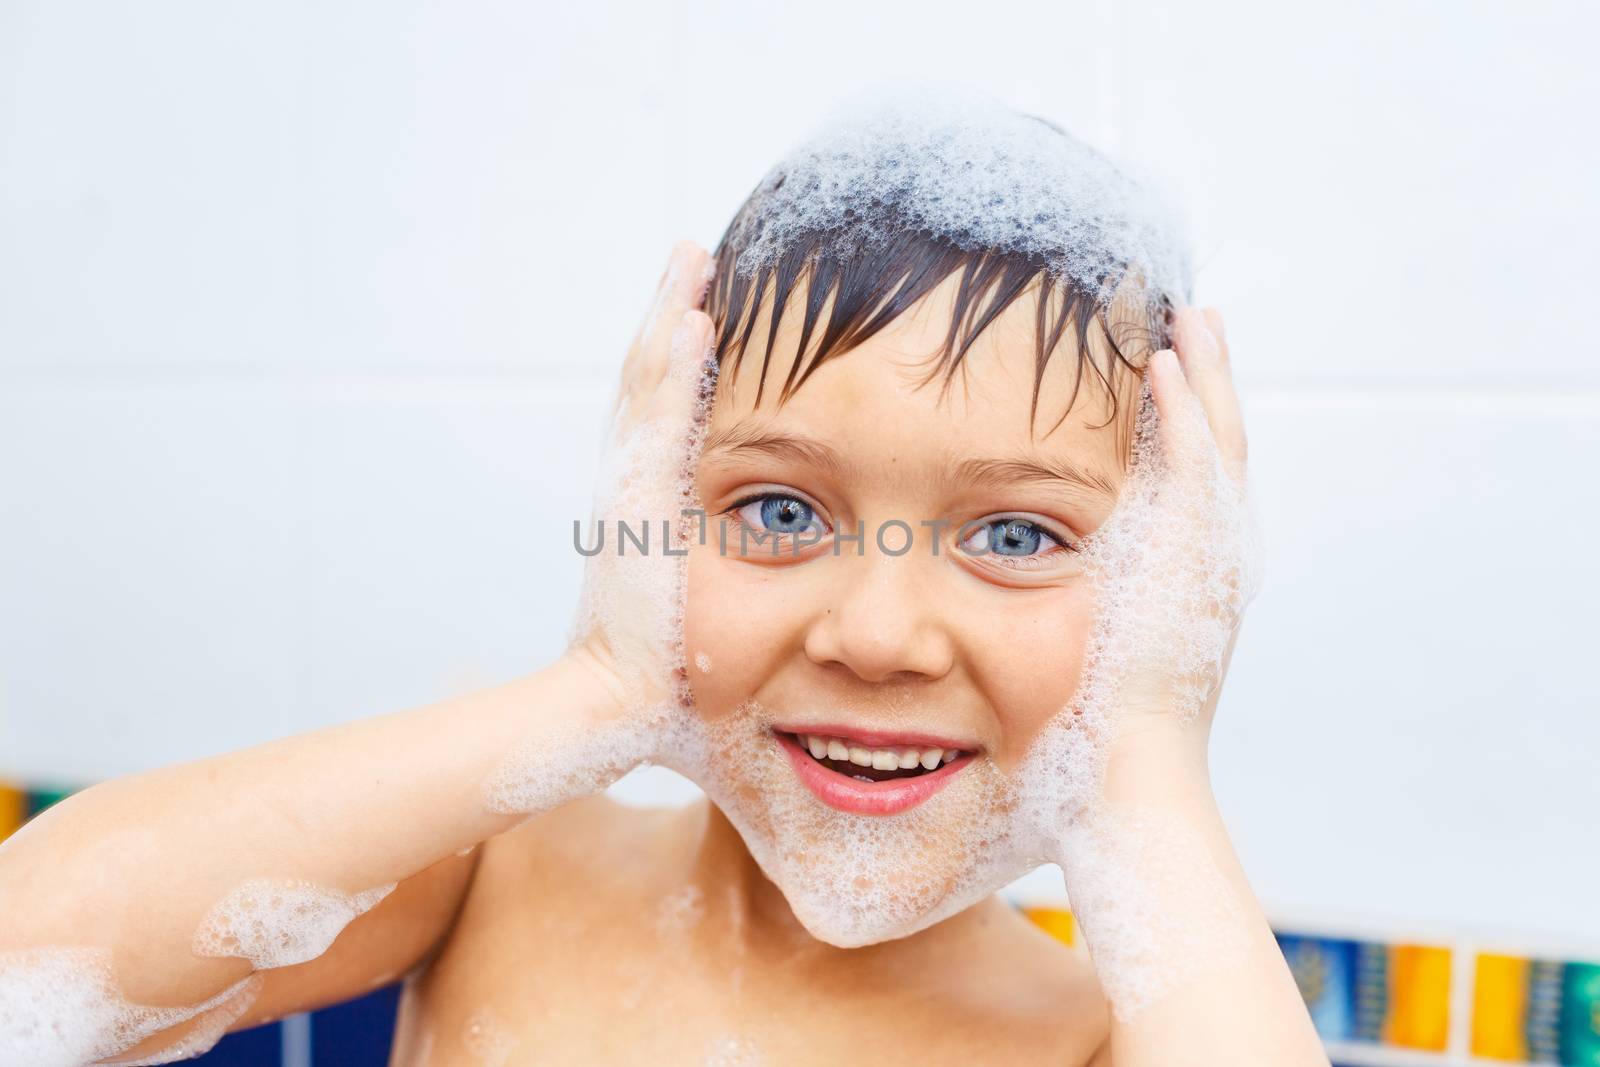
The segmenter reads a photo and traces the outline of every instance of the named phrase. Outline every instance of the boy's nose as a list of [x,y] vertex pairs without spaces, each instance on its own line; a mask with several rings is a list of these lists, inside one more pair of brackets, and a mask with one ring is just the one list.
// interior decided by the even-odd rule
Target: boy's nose
[[953,667],[955,651],[951,636],[939,613],[936,591],[924,587],[929,576],[910,559],[870,554],[852,561],[853,566],[839,567],[830,605],[808,630],[804,646],[808,658],[821,665],[840,664],[864,681],[882,682],[908,675],[933,679],[945,676]]

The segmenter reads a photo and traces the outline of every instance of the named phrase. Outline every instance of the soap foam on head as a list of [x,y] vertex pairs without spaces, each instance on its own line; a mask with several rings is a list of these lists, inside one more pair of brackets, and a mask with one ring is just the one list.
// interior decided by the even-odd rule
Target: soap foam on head
[[736,270],[747,275],[773,265],[801,235],[833,232],[837,253],[859,253],[904,230],[919,230],[967,251],[1017,252],[1039,258],[1051,273],[1105,299],[1127,278],[1139,279],[1150,291],[1182,304],[1190,288],[1190,260],[1177,215],[1159,196],[1129,178],[1101,154],[1065,132],[985,96],[939,85],[882,89],[846,103],[767,174],[737,222],[733,240],[742,248]]

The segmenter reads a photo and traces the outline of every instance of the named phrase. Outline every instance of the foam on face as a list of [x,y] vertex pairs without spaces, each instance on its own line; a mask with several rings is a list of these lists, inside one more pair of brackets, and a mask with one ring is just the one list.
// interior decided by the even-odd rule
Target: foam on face
[[[660,760],[698,782],[735,825],[766,875],[781,888],[799,920],[819,939],[847,948],[905,936],[963,910],[1045,861],[1061,864],[1106,990],[1119,1016],[1128,1017],[1205,968],[1225,965],[1241,943],[1238,903],[1195,832],[1178,819],[1121,810],[1104,797],[1106,755],[1128,715],[1161,714],[1191,722],[1217,686],[1233,633],[1255,581],[1253,525],[1242,487],[1222,465],[1197,401],[1163,423],[1147,390],[1140,400],[1132,470],[1112,516],[1082,547],[1097,608],[1075,697],[1043,730],[1020,765],[1007,774],[983,756],[920,806],[892,816],[860,816],[826,807],[797,780],[771,729],[795,711],[749,702],[722,718],[678,720]],[[1180,899],[1203,899],[1214,921],[1193,930],[1163,919],[1162,902]],[[911,729],[920,724],[917,707],[895,711]],[[824,717],[852,722],[848,710]]]
[[797,779],[772,730],[777,713],[752,701],[713,721],[685,719],[672,738],[664,740],[661,762],[695,780],[730,819],[767,877],[782,889],[797,918],[817,938],[840,947],[854,947],[907,935],[969,906],[1044,860],[1042,848],[1015,841],[1011,816],[1014,799],[1009,783],[993,764],[981,760],[960,773],[948,786],[912,810],[888,817],[844,813],[823,804]]
[[1141,279],[1154,292],[1182,304],[1190,286],[1190,262],[1175,213],[1092,148],[1038,119],[1023,115],[988,97],[947,87],[926,86],[876,91],[844,105],[766,175],[734,234],[742,250],[736,269],[744,275],[772,265],[802,235],[835,232],[838,253],[858,252],[908,229],[921,230],[965,250],[1019,252],[1042,258],[1052,273],[1106,298],[1127,275]]
[[199,957],[240,957],[263,969],[289,966],[320,957],[350,922],[379,903],[396,887],[391,884],[352,894],[296,879],[254,879],[239,886],[209,911],[200,924],[193,941],[192,951]]
[[[73,1067],[110,1058],[161,1032],[203,1015],[206,1021],[179,1042],[198,1054],[208,1036],[213,1044],[227,1025],[247,1008],[259,987],[259,980],[251,975],[200,1004],[186,1007],[157,1008],[133,1003],[121,993],[108,951],[89,948],[47,948],[0,953],[0,1062],[43,1067]],[[235,1014],[217,1030],[216,1020],[237,1009]]]

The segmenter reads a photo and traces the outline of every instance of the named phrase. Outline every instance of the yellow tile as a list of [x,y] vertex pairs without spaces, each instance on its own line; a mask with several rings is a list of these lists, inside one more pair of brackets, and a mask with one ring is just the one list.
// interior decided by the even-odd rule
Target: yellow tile
[[1526,1062],[1528,1058],[1526,1032],[1529,962],[1523,958],[1493,954],[1481,954],[1476,958],[1471,1031],[1471,1051],[1474,1056],[1514,1062]]

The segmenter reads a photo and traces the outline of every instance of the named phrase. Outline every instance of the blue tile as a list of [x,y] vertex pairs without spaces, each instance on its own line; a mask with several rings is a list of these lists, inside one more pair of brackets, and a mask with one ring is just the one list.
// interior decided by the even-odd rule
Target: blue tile
[[207,1067],[281,1067],[281,1032],[279,1024],[270,1024],[225,1036],[210,1052],[189,1062]]
[[312,1067],[387,1067],[401,986],[397,983],[360,998],[319,1011],[312,1017]]

